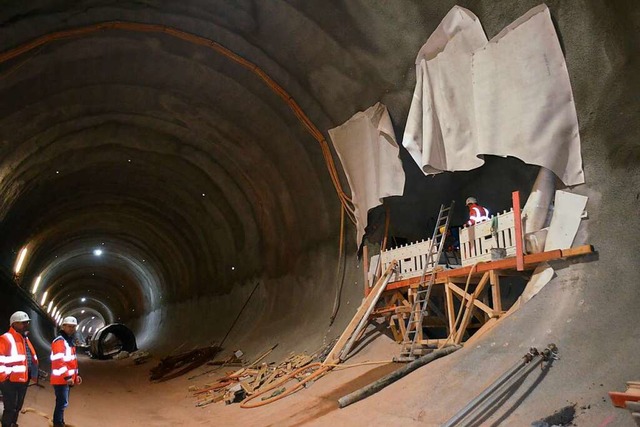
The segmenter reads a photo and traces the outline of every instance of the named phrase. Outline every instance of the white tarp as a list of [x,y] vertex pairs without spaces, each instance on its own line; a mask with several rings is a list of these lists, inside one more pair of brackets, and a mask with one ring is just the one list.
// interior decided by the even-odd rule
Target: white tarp
[[455,5],[429,38],[418,54],[416,62],[416,85],[402,143],[425,174],[433,174],[445,171],[468,170],[481,166],[484,162],[476,156],[477,151],[475,147],[476,131],[471,70],[472,52],[486,45],[487,39],[478,18],[470,11]]
[[450,11],[419,53],[417,60],[417,83],[403,139],[403,143],[425,174],[473,169],[483,164],[483,154],[517,157],[526,163],[539,165],[551,170],[568,186],[584,183],[577,118],[568,73],[559,42],[547,6],[541,5],[532,9],[488,42],[477,17],[467,10],[456,6]]
[[370,209],[381,204],[384,197],[403,195],[405,176],[399,156],[399,147],[396,141],[391,121],[386,106],[378,103],[365,111],[356,113],[353,117],[342,125],[328,131],[344,170],[351,190],[351,195],[355,210],[357,237],[357,245],[361,243],[367,223],[367,214]]

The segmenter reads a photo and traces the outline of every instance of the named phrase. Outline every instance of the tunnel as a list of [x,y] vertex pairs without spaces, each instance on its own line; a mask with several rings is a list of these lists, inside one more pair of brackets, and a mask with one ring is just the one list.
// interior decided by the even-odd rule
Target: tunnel
[[[0,258],[2,269],[1,328],[14,310],[26,310],[32,317],[32,337],[44,366],[48,366],[49,344],[62,317],[76,315],[83,339],[109,324],[123,324],[134,333],[136,345],[158,358],[220,343],[225,351],[240,350],[252,359],[277,344],[269,360],[282,359],[292,352],[314,352],[339,336],[361,303],[364,283],[362,245],[347,212],[352,190],[328,132],[380,101],[388,110],[396,139],[401,142],[416,85],[415,59],[419,50],[453,5],[473,11],[490,39],[539,3],[531,1],[291,1],[56,1],[5,2],[0,8]],[[440,425],[531,347],[556,342],[562,357],[517,405],[517,409],[491,418],[491,425],[528,425],[569,404],[577,407],[579,425],[634,425],[628,414],[612,406],[605,392],[622,389],[640,371],[640,316],[637,280],[640,218],[638,36],[640,5],[633,1],[586,0],[581,2],[551,0],[547,3],[566,63],[577,114],[585,182],[568,189],[590,199],[576,239],[595,248],[598,254],[583,261],[560,261],[553,280],[537,296],[474,343],[352,407],[338,410],[331,391],[312,393],[313,387],[266,409],[243,410],[234,405],[197,408],[184,395],[188,383],[148,384],[144,365],[133,374],[119,361],[86,361],[85,383],[74,391],[68,411],[68,422],[80,425],[145,425],[201,425],[216,419],[235,425],[369,425],[372,420],[390,425]],[[368,211],[370,240],[378,245],[386,214],[392,235],[399,242],[414,242],[431,236],[440,205],[456,201],[451,223],[461,226],[466,220],[465,198],[472,194],[496,212],[511,208],[513,190],[526,202],[540,168],[511,156],[487,156],[477,169],[426,176],[400,143],[399,156],[406,181],[401,192]],[[26,404],[45,412],[52,404],[53,392],[29,389]],[[141,402],[112,413],[110,399],[124,389]],[[382,335],[365,355],[368,360],[385,359],[392,348]],[[33,414],[25,414],[21,425],[46,425]]]

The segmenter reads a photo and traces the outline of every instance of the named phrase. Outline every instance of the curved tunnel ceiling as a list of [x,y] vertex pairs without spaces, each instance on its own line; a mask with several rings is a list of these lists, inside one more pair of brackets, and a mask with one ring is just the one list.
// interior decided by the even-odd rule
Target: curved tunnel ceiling
[[[135,2],[60,2],[37,1],[0,8],[0,98],[0,234],[0,255],[9,269],[21,247],[28,245],[29,255],[22,279],[25,288],[41,276],[37,299],[45,292],[62,313],[88,307],[108,321],[121,321],[153,311],[164,304],[226,293],[236,284],[258,276],[279,277],[292,269],[301,253],[337,236],[340,204],[319,133],[346,121],[352,114],[382,100],[401,124],[409,107],[414,81],[413,57],[433,28],[403,33],[392,28],[370,28],[390,19],[399,27],[434,26],[453,4],[397,3],[360,9],[351,3],[326,7],[321,3],[274,1],[166,3],[156,7]],[[400,208],[397,222],[405,235],[417,237],[414,205],[429,198],[449,198],[493,178],[486,171],[510,172],[514,181],[530,182],[536,171],[512,160],[493,159],[481,171],[426,179],[405,161],[408,178],[406,198],[391,203]],[[233,60],[206,40],[217,42],[239,56]],[[286,93],[266,84],[272,78]],[[105,249],[100,258],[92,254],[95,248]],[[100,26],[108,21],[126,22]]]
[[[81,298],[89,299],[83,305],[94,308],[109,322],[152,310],[165,301],[175,302],[200,295],[225,293],[233,283],[258,274],[281,274],[293,262],[302,245],[325,238],[335,211],[319,147],[284,103],[250,72],[209,50],[166,35],[150,35],[127,31],[109,31],[80,38],[54,42],[3,64],[2,90],[4,99],[0,123],[4,133],[0,185],[5,197],[0,208],[5,236],[4,255],[20,248],[16,244],[29,243],[30,252],[24,278],[25,284],[42,275],[41,293],[45,291],[61,313],[76,309]],[[300,238],[283,246],[281,235],[294,235]],[[104,254],[97,258],[92,252],[95,247],[104,247]]]

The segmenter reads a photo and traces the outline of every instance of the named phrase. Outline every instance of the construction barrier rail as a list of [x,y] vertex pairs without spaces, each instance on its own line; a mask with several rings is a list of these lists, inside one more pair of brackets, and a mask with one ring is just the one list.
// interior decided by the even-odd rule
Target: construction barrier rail
[[461,262],[462,266],[466,266],[471,265],[477,262],[488,261],[501,257],[495,251],[492,259],[492,249],[504,249],[503,257],[512,257],[516,255],[516,235],[513,209],[493,216],[488,220],[460,229],[460,240]]
[[[397,260],[397,272],[392,281],[397,281],[420,276],[423,274],[424,268],[427,263],[427,256],[430,246],[431,238],[420,242],[414,243],[383,251],[381,255],[382,263],[382,270],[385,271],[394,260]],[[428,273],[434,269],[429,266],[426,271]]]

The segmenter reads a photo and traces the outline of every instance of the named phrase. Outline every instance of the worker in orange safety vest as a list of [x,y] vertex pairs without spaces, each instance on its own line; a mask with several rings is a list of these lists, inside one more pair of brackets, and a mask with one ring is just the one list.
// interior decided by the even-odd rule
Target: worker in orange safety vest
[[4,408],[1,421],[2,427],[16,427],[19,414],[23,405],[30,379],[37,380],[38,372],[38,362],[37,355],[27,336],[29,331],[30,319],[27,313],[22,311],[16,311],[10,318],[10,330],[0,337],[0,391],[2,392]]
[[485,208],[479,205],[475,197],[468,197],[465,202],[469,210],[469,220],[467,221],[467,225],[470,226],[480,222],[485,221],[489,219],[489,211]]
[[56,402],[53,417],[53,427],[62,427],[65,425],[64,418],[64,410],[68,406],[70,389],[74,386],[82,383],[82,379],[78,373],[78,364],[76,354],[76,348],[73,338],[77,328],[77,319],[71,315],[63,319],[59,335],[53,340],[51,348],[51,370],[50,383],[53,385],[56,398]]

